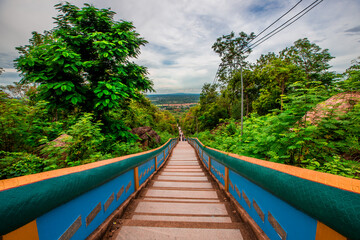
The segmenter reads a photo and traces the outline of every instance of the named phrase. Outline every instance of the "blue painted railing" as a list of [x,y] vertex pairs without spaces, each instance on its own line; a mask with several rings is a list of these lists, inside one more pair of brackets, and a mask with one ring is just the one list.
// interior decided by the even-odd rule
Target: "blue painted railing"
[[[50,172],[31,175],[18,178],[0,181],[0,239],[19,239],[19,236],[26,236],[26,239],[32,236],[36,239],[44,240],[51,239],[85,239],[92,233],[120,206],[164,163],[177,143],[177,139],[171,139],[159,148],[139,154],[130,155],[116,159],[105,160],[103,165],[97,166],[101,162],[65,169],[55,170],[56,176]],[[10,184],[21,182],[17,187]]]
[[[314,239],[318,240],[333,239],[360,239],[360,196],[359,192],[360,181],[285,165],[260,160],[223,152],[204,146],[198,139],[190,138],[189,142],[195,149],[201,161],[208,170],[234,201],[246,214],[257,230],[273,240],[287,239],[292,240]],[[304,175],[298,174],[300,172]]]

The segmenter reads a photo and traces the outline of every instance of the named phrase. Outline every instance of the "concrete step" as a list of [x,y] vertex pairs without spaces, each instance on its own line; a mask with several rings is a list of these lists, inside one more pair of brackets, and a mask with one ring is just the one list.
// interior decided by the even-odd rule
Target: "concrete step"
[[123,221],[123,226],[138,226],[159,227],[163,227],[188,228],[207,229],[211,228],[218,229],[239,229],[242,225],[242,223],[234,222],[227,223],[219,222],[194,222],[172,221],[161,221],[145,220],[141,220],[127,219]]
[[153,181],[152,187],[161,188],[180,188],[178,189],[185,188],[194,188],[199,189],[197,188],[206,189],[212,189],[212,187],[211,183],[207,182],[183,182],[165,181]]
[[140,200],[145,201],[151,201],[168,202],[180,202],[184,203],[189,202],[199,202],[203,203],[216,202],[220,202],[220,200],[218,199],[193,199],[187,198],[189,199],[183,198],[169,198],[151,197],[146,197]]
[[175,162],[170,161],[167,165],[168,166],[179,166],[177,165],[186,166],[200,166],[198,162],[196,161],[197,162],[193,161],[173,161]]
[[157,202],[144,202],[140,201],[137,206],[134,212],[137,213],[147,213],[170,214],[190,214],[193,216],[200,215],[204,216],[204,215],[208,216],[219,215],[227,215],[228,213],[226,209],[225,204],[221,203],[179,203]]
[[227,223],[231,223],[231,218],[229,217],[218,217],[212,216],[212,217],[192,216],[175,216],[147,215],[140,215],[136,214],[131,218],[134,220],[139,220],[158,221],[162,221],[181,222],[208,222]]
[[123,226],[120,231],[120,234],[115,238],[118,240],[155,240],[153,239],[160,240],[186,240],[190,239],[205,240],[232,239],[243,240],[241,233],[239,229],[215,229],[183,228],[152,227],[136,226]]
[[203,172],[178,172],[174,171],[170,172],[163,171],[158,175],[161,176],[205,176],[205,173]]
[[162,171],[165,172],[187,172],[191,173],[189,172],[194,172],[203,173],[202,169],[188,169],[184,168],[172,169],[168,169],[166,168]]
[[[172,157],[171,160],[197,160],[197,158],[194,154],[194,156],[190,155],[186,156],[188,155],[181,155],[183,156]],[[174,152],[173,154],[175,154]]]
[[186,169],[201,169],[200,165],[196,164],[198,165],[192,164],[194,165],[189,164],[191,165],[172,165],[168,164],[165,168],[166,169],[177,169],[181,168]]
[[208,199],[218,199],[218,195],[217,195],[216,191],[200,191],[192,190],[194,191],[184,190],[166,190],[152,189],[148,189],[146,193],[145,192],[145,197],[166,197],[179,198]]
[[161,176],[156,177],[155,180],[175,180],[196,181],[208,181],[208,178],[204,176],[165,176],[167,175],[163,176],[159,175]]

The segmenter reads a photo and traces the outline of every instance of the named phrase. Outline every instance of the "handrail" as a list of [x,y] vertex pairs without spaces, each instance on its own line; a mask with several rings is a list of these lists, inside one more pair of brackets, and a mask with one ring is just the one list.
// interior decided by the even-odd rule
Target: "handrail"
[[165,144],[158,148],[141,153],[84,165],[80,166],[57,170],[0,181],[0,217],[1,221],[0,228],[0,235],[6,234],[30,222],[57,207],[83,194],[108,182],[124,173],[141,165],[163,153],[165,159],[165,150],[173,146],[177,139],[169,139]]
[[[356,192],[357,188],[350,188],[356,191],[345,190],[335,186],[328,186],[334,183],[334,177],[342,180],[343,177],[327,174],[330,180],[328,185],[318,182],[314,179],[306,179],[306,177],[300,177],[290,173],[295,171],[286,172],[280,169],[276,170],[273,163],[271,166],[264,166],[263,161],[254,159],[247,159],[242,156],[223,152],[204,146],[198,139],[190,138],[190,142],[198,146],[203,154],[204,151],[209,157],[209,161],[213,159],[265,190],[304,213],[328,226],[347,237],[353,239],[359,239],[360,233],[360,194]],[[360,185],[360,180],[352,180],[351,182],[358,186]],[[321,180],[326,183],[326,178]]]

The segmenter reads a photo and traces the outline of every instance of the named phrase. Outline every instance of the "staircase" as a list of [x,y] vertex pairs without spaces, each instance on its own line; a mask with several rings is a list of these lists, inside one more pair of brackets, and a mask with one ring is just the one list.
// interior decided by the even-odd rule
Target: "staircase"
[[237,215],[235,211],[216,185],[203,169],[196,157],[194,149],[186,142],[180,141],[173,151],[172,155],[164,167],[142,191],[137,198],[130,204],[122,218],[112,223],[117,226],[105,237],[108,239],[124,240],[143,239],[254,239],[252,233]]

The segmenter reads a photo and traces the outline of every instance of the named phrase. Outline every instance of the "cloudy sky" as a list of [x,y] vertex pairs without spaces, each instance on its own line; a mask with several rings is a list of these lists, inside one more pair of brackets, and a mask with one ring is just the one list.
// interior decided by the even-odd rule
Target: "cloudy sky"
[[[136,62],[147,67],[149,71],[149,76],[153,81],[157,93],[174,93],[178,92],[199,93],[204,83],[213,81],[220,59],[210,48],[218,36],[235,32],[258,33],[298,2],[298,0],[150,0],[78,0],[69,2],[81,7],[85,2],[90,3],[99,8],[110,8],[117,13],[115,20],[121,19],[133,22],[138,33],[150,43],[142,48],[142,53]],[[306,37],[323,48],[328,48],[331,54],[336,57],[331,63],[333,71],[342,72],[349,66],[352,60],[360,56],[360,0],[325,0],[294,24],[256,48],[248,59],[253,62],[262,54],[269,52],[277,52],[292,44],[297,39]],[[42,32],[54,28],[52,17],[58,15],[53,6],[60,1],[48,0],[0,0],[0,66],[6,70],[0,77],[0,85],[9,84],[20,79],[13,65],[13,61],[18,55],[15,47],[27,44],[32,31]],[[287,16],[291,17],[308,5],[314,0],[304,0]]]

